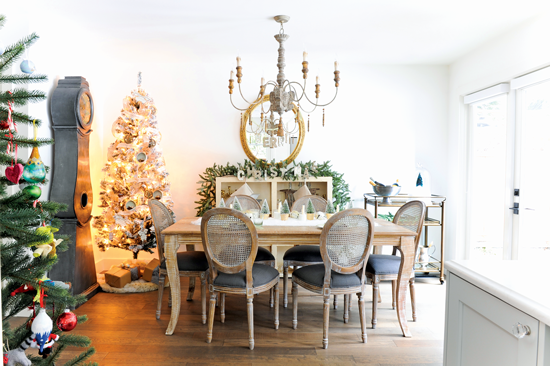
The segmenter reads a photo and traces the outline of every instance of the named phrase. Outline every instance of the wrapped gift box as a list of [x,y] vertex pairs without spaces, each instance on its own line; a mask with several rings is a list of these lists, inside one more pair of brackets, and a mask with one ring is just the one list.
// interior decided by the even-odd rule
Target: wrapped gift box
[[128,270],[115,267],[111,269],[105,273],[105,279],[106,283],[113,287],[119,288],[123,288],[127,284],[131,282],[131,272]]
[[146,266],[144,269],[142,277],[144,281],[151,281],[154,270],[160,265],[160,261],[157,259],[152,259]]

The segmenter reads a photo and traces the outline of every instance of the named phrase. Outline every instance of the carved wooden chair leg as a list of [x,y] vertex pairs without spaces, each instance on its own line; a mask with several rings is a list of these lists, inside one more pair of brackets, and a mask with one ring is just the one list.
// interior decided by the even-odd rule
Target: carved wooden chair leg
[[279,283],[276,283],[274,287],[272,288],[274,292],[275,298],[274,321],[275,329],[277,330],[279,327]]
[[328,347],[328,337],[329,323],[330,295],[324,295],[323,319],[323,339],[322,343],[323,345],[323,349],[327,349]]
[[337,295],[334,295],[333,304],[333,308],[336,309],[338,308],[338,299]]
[[348,299],[348,308],[351,312],[352,307],[352,303],[351,299],[352,301],[351,296],[353,295],[349,294],[346,296],[350,297]]
[[366,322],[365,312],[364,297],[362,292],[358,292],[360,293],[357,293],[359,306],[359,314],[360,318],[361,330],[362,341],[363,343],[367,343]]
[[283,263],[283,304],[284,308],[287,308],[288,300],[288,264],[285,260]]
[[207,322],[207,318],[206,299],[206,291],[207,293],[206,278],[204,277],[202,278],[201,279],[201,297],[202,317],[202,324],[206,324]]
[[292,290],[293,310],[293,316],[292,327],[293,329],[297,329],[298,319],[298,287],[297,283],[292,282]]
[[344,297],[344,313],[343,320],[344,318],[344,323],[347,324],[349,320],[349,305],[350,296],[347,294],[345,294]]
[[225,321],[225,293],[221,293],[220,298],[220,315],[221,323],[224,323]]
[[251,298],[247,298],[247,313],[248,317],[249,337],[249,346],[250,350],[254,350],[254,327],[253,306],[253,297],[249,297]]
[[165,279],[165,275],[160,275],[159,278],[158,293],[158,297],[156,313],[156,319],[159,320],[160,318],[161,313],[162,301],[164,289]]
[[372,282],[373,294],[372,315],[372,319],[371,321],[372,325],[372,329],[376,329],[377,319],[377,313],[378,301],[377,301],[379,293],[379,280],[375,277]]
[[409,280],[409,284],[411,300],[411,304],[413,321],[417,321],[416,306],[415,285],[415,281],[414,277]]
[[212,339],[213,331],[213,327],[215,311],[217,294],[216,292],[212,292],[210,295],[210,301],[208,317],[207,341],[207,343],[211,343]]
[[396,305],[396,294],[397,284],[397,280],[393,280],[391,281],[392,285],[392,309],[394,309],[395,311]]
[[168,296],[168,307],[172,307],[172,296],[170,286],[167,288]]
[[192,301],[192,299],[194,294],[195,286],[195,277],[189,277],[189,288],[187,296],[187,301]]

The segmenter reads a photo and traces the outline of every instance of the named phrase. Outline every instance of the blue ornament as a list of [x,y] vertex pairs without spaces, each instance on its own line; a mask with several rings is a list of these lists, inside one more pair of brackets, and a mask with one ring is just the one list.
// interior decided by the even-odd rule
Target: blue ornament
[[37,344],[39,346],[40,354],[42,354],[45,346],[48,342],[51,333],[53,328],[53,322],[49,316],[46,313],[45,309],[41,308],[38,314],[35,318],[31,326],[31,331],[34,333]]
[[36,68],[33,62],[29,60],[23,60],[20,65],[20,68],[23,73],[32,74],[35,70],[36,72]]
[[37,147],[33,147],[31,154],[24,168],[22,177],[26,181],[30,183],[40,183],[44,181],[46,176],[46,170],[44,164],[41,159],[38,151]]

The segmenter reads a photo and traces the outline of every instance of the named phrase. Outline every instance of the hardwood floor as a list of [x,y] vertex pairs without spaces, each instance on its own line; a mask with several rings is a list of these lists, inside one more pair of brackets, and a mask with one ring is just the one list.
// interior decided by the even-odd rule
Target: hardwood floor
[[[381,284],[382,302],[379,306],[377,329],[370,329],[372,290],[369,285],[366,298],[368,340],[366,344],[361,343],[357,299],[354,295],[349,324],[343,324],[343,299],[341,295],[338,310],[331,310],[328,349],[322,350],[322,298],[300,288],[298,330],[292,330],[292,305],[285,309],[280,307],[280,330],[273,329],[273,309],[269,308],[268,292],[261,294],[254,301],[255,350],[249,351],[246,312],[246,299],[242,296],[226,296],[226,323],[221,325],[217,309],[212,344],[206,344],[206,325],[201,325],[200,288],[196,290],[193,302],[183,300],[179,322],[173,336],[164,335],[169,320],[168,295],[165,290],[161,319],[157,322],[155,315],[157,292],[123,295],[100,293],[74,312],[78,314],[87,314],[90,319],[87,323],[77,327],[74,332],[87,335],[92,339],[96,352],[92,359],[102,365],[183,365],[192,366],[207,365],[240,366],[269,364],[274,365],[359,365],[378,366],[405,365],[426,366],[442,365],[445,297],[445,285],[440,285],[437,279],[417,279],[418,322],[408,322],[413,336],[409,339],[402,337],[395,312],[391,308],[390,283]],[[62,361],[66,361],[78,353],[78,349],[65,351]],[[186,298],[188,280],[182,277],[182,299]],[[409,305],[407,319],[412,319]]]

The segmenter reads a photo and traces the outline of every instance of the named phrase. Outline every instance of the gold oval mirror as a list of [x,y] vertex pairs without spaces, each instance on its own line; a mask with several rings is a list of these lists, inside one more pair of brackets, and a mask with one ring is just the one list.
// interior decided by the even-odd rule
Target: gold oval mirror
[[305,134],[305,126],[303,118],[297,106],[293,104],[292,112],[284,113],[282,123],[277,117],[271,118],[269,111],[269,95],[265,95],[261,101],[251,104],[244,114],[241,123],[241,129],[240,134],[242,146],[247,157],[253,162],[259,159],[269,162],[273,160],[278,163],[285,161],[288,165],[297,157],[303,145]]

